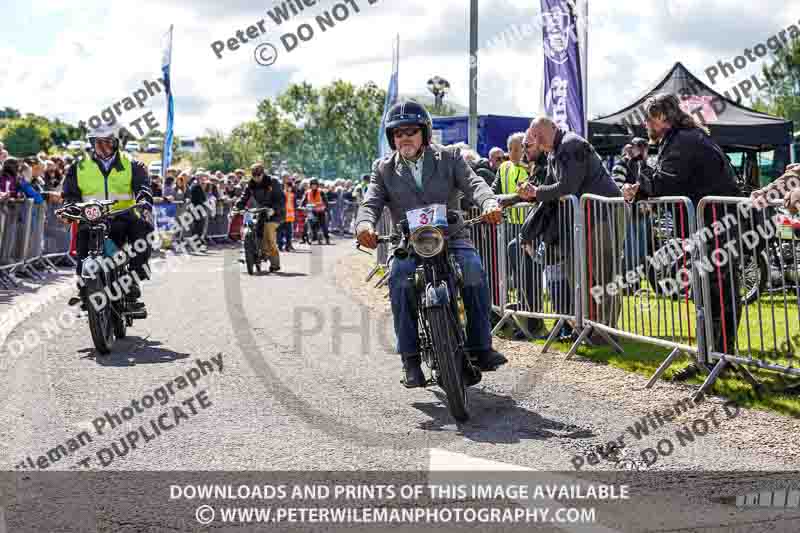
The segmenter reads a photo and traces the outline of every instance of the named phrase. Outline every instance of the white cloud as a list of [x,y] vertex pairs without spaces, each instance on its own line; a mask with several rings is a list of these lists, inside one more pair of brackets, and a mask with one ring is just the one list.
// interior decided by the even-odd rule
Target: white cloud
[[[401,33],[400,90],[406,94],[427,93],[425,82],[436,73],[452,83],[451,99],[465,106],[468,101],[468,4],[462,0],[405,0],[401,2],[384,0],[368,6],[367,0],[353,0],[362,10],[323,33],[317,28],[315,37],[287,54],[279,42],[286,31],[341,2],[328,0],[295,20],[277,27],[266,14],[277,2],[175,0],[168,3],[156,0],[139,0],[134,3],[87,2],[79,7],[66,3],[57,7],[43,0],[13,0],[25,14],[57,20],[46,32],[28,31],[30,41],[0,44],[0,92],[2,105],[77,122],[101,111],[160,75],[161,36],[174,23],[173,84],[176,101],[176,132],[180,135],[201,134],[207,127],[228,131],[244,120],[254,119],[259,100],[274,96],[290,83],[305,80],[317,85],[341,78],[360,84],[371,80],[384,87],[388,80],[394,34]],[[627,104],[657,81],[658,77],[678,59],[705,81],[704,68],[721,58],[732,57],[800,18],[800,6],[780,0],[764,0],[752,5],[732,5],[726,0],[654,0],[648,3],[590,0],[589,115],[609,113]],[[479,56],[479,112],[483,114],[534,114],[538,108],[542,63],[538,28],[529,37],[511,38],[508,46],[485,49]],[[535,21],[539,3],[531,0],[482,0],[480,46],[495,41],[510,27]],[[268,32],[217,59],[209,45],[214,41],[225,40],[263,19]],[[271,67],[258,66],[252,57],[255,45],[268,41],[279,47],[278,61]],[[162,124],[165,114],[163,95],[150,99],[147,108],[130,112],[131,119],[151,109]]]

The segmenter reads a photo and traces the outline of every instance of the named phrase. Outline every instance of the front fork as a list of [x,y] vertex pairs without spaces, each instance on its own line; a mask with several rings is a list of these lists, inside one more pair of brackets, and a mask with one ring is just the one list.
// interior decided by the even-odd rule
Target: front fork
[[454,286],[458,294],[463,288],[463,273],[459,264],[450,256],[450,272],[452,273],[451,284],[446,283],[444,279],[437,279],[435,268],[429,266],[426,273],[425,263],[418,266],[414,274],[409,277],[415,288],[415,297],[412,302],[412,310],[418,322],[419,345],[423,358],[431,369],[437,370],[436,358],[432,351],[431,336],[427,322],[424,317],[427,309],[434,307],[448,307],[453,317],[456,321],[456,336],[458,340],[458,345],[463,349],[465,342],[465,338],[463,326],[465,320],[462,300],[452,293],[450,287]]

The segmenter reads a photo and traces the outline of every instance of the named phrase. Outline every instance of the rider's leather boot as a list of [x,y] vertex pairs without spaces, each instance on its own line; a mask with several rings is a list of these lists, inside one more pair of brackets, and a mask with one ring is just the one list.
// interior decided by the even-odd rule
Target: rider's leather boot
[[482,379],[482,374],[480,369],[475,365],[465,361],[464,370],[463,368],[464,384],[467,387],[472,386],[478,384]]
[[507,362],[507,358],[493,349],[488,349],[490,350],[476,351],[471,354],[477,365],[482,371],[493,371]]
[[70,298],[68,302],[68,306],[73,306],[79,304],[82,311],[86,311],[85,299],[85,295],[86,287],[79,283],[77,284],[78,294]]
[[145,308],[145,304],[137,300],[141,297],[141,290],[138,283],[134,277],[133,282],[130,287],[126,295],[128,302],[128,307],[132,310],[136,311],[141,310]]
[[421,368],[421,357],[417,354],[402,354],[404,376],[401,382],[406,388],[424,387],[426,381],[425,376]]

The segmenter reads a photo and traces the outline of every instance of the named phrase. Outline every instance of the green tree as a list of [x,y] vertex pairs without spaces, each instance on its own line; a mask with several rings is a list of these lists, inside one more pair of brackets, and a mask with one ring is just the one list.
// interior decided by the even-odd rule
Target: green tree
[[12,119],[21,118],[21,115],[19,111],[13,108],[9,107],[5,107],[2,109],[0,109],[0,119]]
[[338,80],[318,89],[307,83],[293,84],[275,98],[267,98],[259,102],[255,120],[239,124],[228,137],[219,132],[209,132],[205,138],[199,140],[204,151],[193,158],[194,164],[211,169],[229,171],[235,168],[248,166],[257,160],[262,160],[267,167],[285,161],[290,169],[301,170],[306,174],[328,178],[343,178],[357,176],[369,170],[377,152],[377,135],[386,93],[371,82],[359,87],[347,82]]
[[308,175],[314,175],[327,178],[351,176],[362,173],[370,167],[377,151],[377,131],[380,121],[385,93],[372,82],[358,88],[348,82],[338,80],[329,85],[317,90],[307,83],[292,85],[273,102],[269,100],[262,101],[259,107],[259,120],[264,129],[272,133],[270,146],[283,154],[291,167],[301,169]]
[[28,156],[33,155],[43,150],[46,151],[52,146],[51,136],[51,132],[48,126],[29,115],[24,118],[11,120],[2,131],[2,140],[10,154],[18,156]]
[[800,126],[800,39],[794,39],[785,47],[772,54],[773,64],[763,66],[763,73],[767,80],[772,79],[772,83],[768,84],[764,101],[757,100],[755,104],[766,108],[769,113],[793,121],[795,132]]

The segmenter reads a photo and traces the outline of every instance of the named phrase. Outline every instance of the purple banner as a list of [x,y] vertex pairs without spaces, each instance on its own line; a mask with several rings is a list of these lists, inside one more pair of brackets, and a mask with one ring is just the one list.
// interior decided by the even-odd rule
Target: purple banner
[[585,125],[585,115],[580,51],[577,36],[577,15],[574,0],[541,0],[544,58],[544,104],[546,112],[562,129],[575,132],[586,138]]

